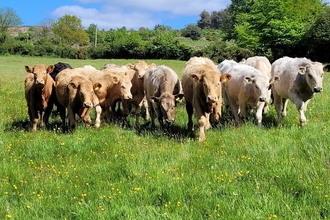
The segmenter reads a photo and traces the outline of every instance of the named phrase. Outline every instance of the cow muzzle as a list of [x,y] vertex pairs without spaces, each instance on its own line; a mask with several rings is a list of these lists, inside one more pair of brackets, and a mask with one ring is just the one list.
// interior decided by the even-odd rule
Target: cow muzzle
[[42,79],[36,79],[36,83],[35,81],[36,85],[40,85],[40,86],[45,84],[45,81]]
[[265,97],[259,97],[259,101],[262,102],[266,102],[267,100],[267,98]]
[[93,106],[94,105],[90,102],[84,102],[83,105],[84,108],[92,108]]
[[216,96],[212,96],[210,95],[208,96],[206,101],[208,102],[206,103],[213,103],[218,101],[218,97]]
[[316,93],[322,92],[323,88],[321,87],[314,87],[313,91]]
[[165,120],[168,126],[172,125],[174,123],[174,119],[167,119]]
[[132,95],[131,94],[129,95],[125,95],[122,97],[126,100],[128,100],[132,99]]

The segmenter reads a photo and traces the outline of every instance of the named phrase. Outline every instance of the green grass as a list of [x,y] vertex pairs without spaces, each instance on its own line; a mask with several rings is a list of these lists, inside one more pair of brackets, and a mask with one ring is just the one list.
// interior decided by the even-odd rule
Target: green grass
[[[81,121],[75,134],[63,134],[57,126],[60,122],[59,117],[52,117],[50,122],[54,125],[52,130],[39,129],[36,133],[29,132],[27,109],[24,97],[24,79],[26,75],[24,65],[33,65],[37,63],[54,64],[60,61],[69,63],[75,68],[89,63],[98,69],[106,63],[124,64],[138,60],[68,60],[64,59],[10,56],[0,58],[0,205],[0,219],[169,219],[330,219],[330,148],[329,133],[330,77],[325,75],[324,92],[316,95],[310,103],[306,115],[308,121],[306,126],[301,129],[298,125],[298,113],[290,102],[288,113],[281,126],[276,127],[274,106],[265,118],[264,128],[258,130],[255,121],[251,120],[239,127],[234,127],[225,116],[219,126],[206,132],[206,139],[203,143],[196,142],[197,130],[191,135],[186,129],[187,118],[183,102],[178,107],[174,131],[168,135],[159,129],[153,130],[142,120],[142,129],[124,128],[117,124],[102,124],[100,130],[90,129],[86,130]],[[171,67],[181,76],[184,65],[183,61],[147,60],[148,63],[165,64]],[[134,124],[134,117],[130,116],[130,122]]]

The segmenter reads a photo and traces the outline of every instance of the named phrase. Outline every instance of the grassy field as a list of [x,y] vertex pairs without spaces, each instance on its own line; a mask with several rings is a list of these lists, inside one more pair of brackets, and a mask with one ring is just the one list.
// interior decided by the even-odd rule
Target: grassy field
[[[75,134],[63,134],[56,125],[60,123],[59,117],[52,117],[53,130],[40,129],[35,133],[29,132],[27,109],[24,96],[25,65],[33,65],[37,63],[54,64],[60,61],[69,63],[74,67],[90,64],[98,68],[107,63],[124,64],[138,60],[69,60],[65,59],[9,56],[0,58],[0,219],[197,219],[330,219],[330,145],[329,134],[330,76],[326,74],[324,81],[324,92],[316,95],[310,103],[306,115],[308,121],[306,126],[301,129],[298,125],[298,114],[293,105],[289,103],[288,115],[281,126],[276,127],[274,106],[265,118],[264,128],[258,129],[253,119],[238,127],[234,127],[225,116],[220,125],[206,132],[206,139],[203,143],[196,142],[197,130],[191,135],[186,129],[187,118],[183,102],[178,107],[177,115],[172,134],[164,133],[159,129],[151,130],[147,122],[143,122],[142,129],[124,128],[117,124],[102,124],[99,130],[84,128],[81,121]],[[164,64],[170,66],[181,76],[184,65],[183,61],[147,60],[148,63]],[[129,118],[134,124],[134,116]]]

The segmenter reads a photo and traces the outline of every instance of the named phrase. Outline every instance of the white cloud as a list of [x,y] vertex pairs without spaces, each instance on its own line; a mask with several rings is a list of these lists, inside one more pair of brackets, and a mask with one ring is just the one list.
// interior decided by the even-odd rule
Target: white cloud
[[[141,27],[153,28],[158,24],[162,24],[162,19],[167,19],[172,18],[180,19],[181,16],[198,16],[204,10],[209,12],[218,11],[225,8],[230,4],[231,0],[193,0],[195,1],[187,0],[157,0],[157,2],[153,2],[149,0],[142,0],[138,1],[134,0],[77,0],[81,5],[66,6],[62,6],[53,11],[53,15],[58,18],[63,16],[66,14],[75,15],[81,19],[84,27],[88,27],[92,23],[97,24],[100,29],[120,28],[124,26],[129,29],[137,29]],[[92,7],[91,4],[95,4]]]

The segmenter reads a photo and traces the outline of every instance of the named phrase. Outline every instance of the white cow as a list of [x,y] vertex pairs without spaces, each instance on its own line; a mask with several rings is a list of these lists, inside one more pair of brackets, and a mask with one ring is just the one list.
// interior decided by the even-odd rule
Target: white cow
[[[270,77],[271,77],[271,64],[267,57],[263,56],[255,56],[244,59],[239,63],[242,63],[253,67],[257,69],[262,73]],[[263,113],[267,113],[269,109],[269,107],[271,100],[271,86],[268,91],[269,94],[268,95],[267,100],[263,111],[265,112]]]
[[298,58],[284,57],[276,60],[272,65],[272,70],[271,72],[272,76],[277,76],[280,78],[278,82],[274,83],[272,90],[274,97],[274,103],[277,114],[278,120],[280,124],[282,116],[286,116],[286,109],[289,98],[295,105],[299,112],[300,124],[302,126],[306,124],[306,120],[305,113],[308,104],[311,99],[314,95],[314,93],[318,93],[322,91],[323,87],[322,86],[324,72],[324,68],[322,64],[318,62],[313,62],[306,58]]
[[225,83],[224,87],[229,100],[232,112],[235,118],[236,124],[241,124],[242,119],[245,115],[247,107],[248,107],[256,111],[256,117],[258,122],[258,126],[261,127],[262,123],[262,111],[266,102],[268,98],[268,90],[270,86],[276,79],[268,76],[262,73],[255,68],[244,64],[236,64],[227,72],[232,75],[232,79]]

